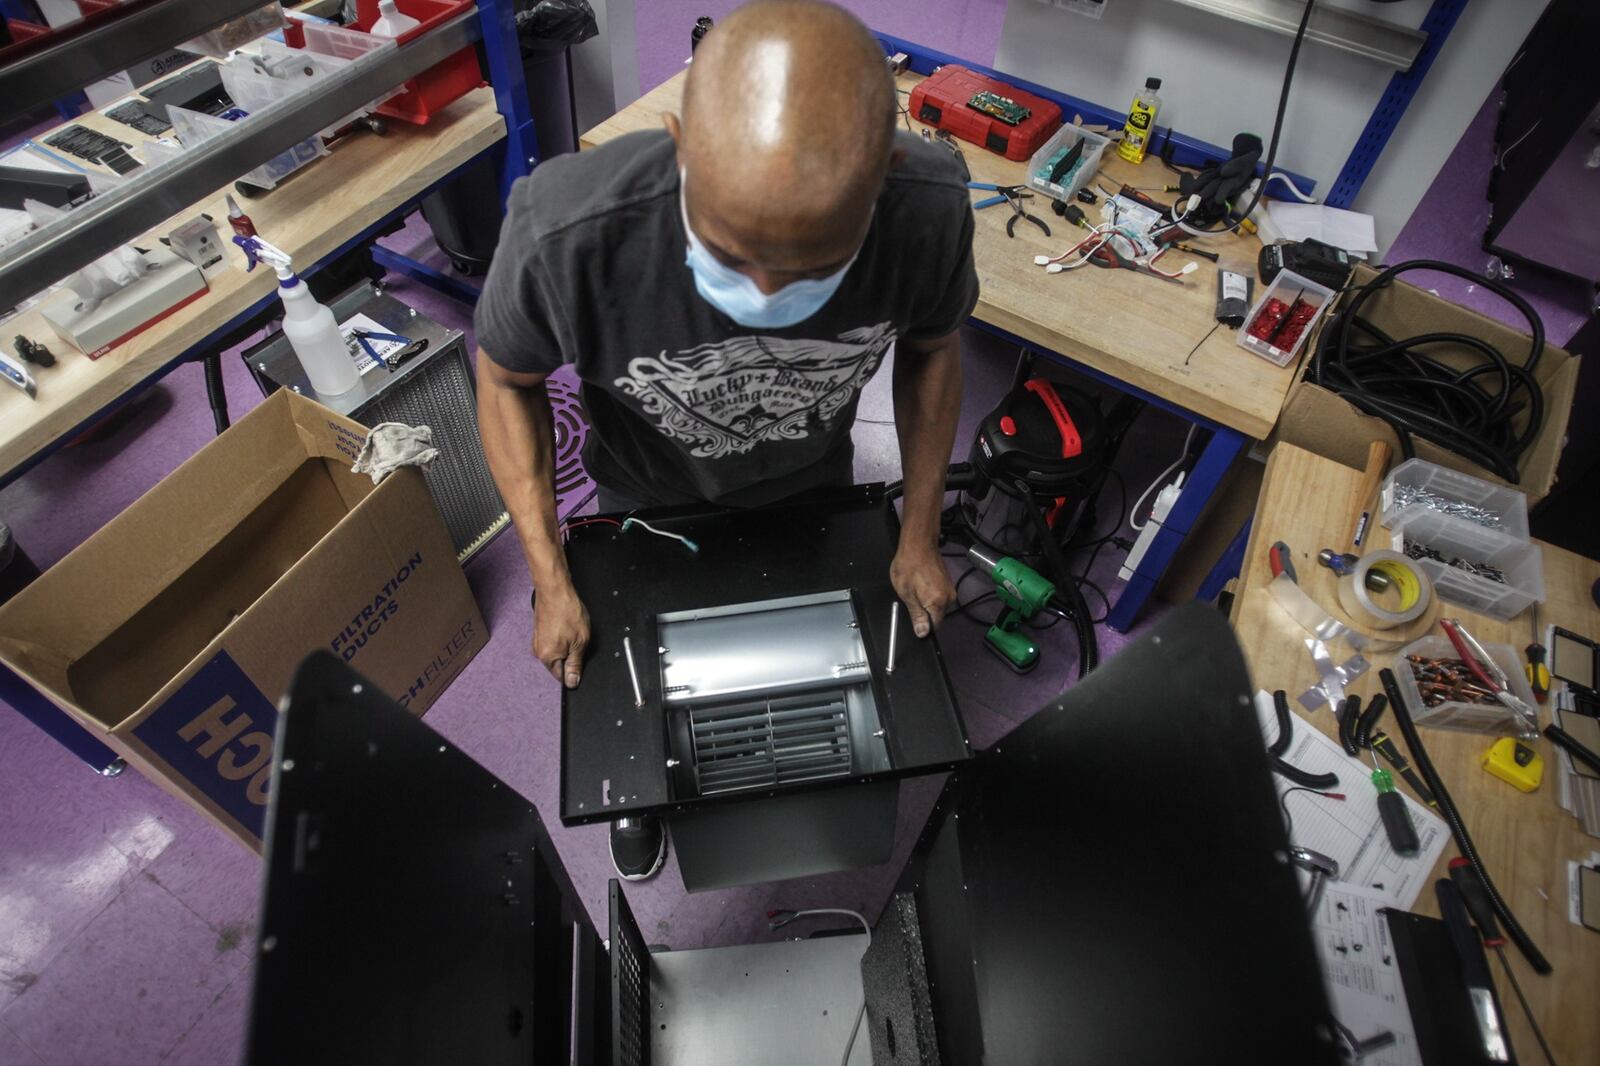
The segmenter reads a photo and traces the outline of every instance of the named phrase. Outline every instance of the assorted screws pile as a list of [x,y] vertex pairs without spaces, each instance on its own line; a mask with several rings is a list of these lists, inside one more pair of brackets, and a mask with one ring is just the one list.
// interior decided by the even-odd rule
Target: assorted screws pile
[[1467,503],[1434,493],[1420,487],[1397,483],[1394,487],[1394,501],[1400,507],[1418,505],[1490,528],[1498,528],[1502,523],[1502,517],[1500,513],[1483,507]]
[[1499,568],[1483,563],[1474,563],[1461,558],[1447,558],[1435,549],[1414,541],[1407,541],[1403,552],[1409,557],[1416,560],[1427,559],[1441,562],[1448,566],[1500,584],[1506,584],[1504,572]]
[[1486,704],[1498,702],[1496,694],[1474,676],[1463,661],[1451,658],[1431,658],[1417,654],[1406,656],[1426,707],[1435,707],[1447,702]]

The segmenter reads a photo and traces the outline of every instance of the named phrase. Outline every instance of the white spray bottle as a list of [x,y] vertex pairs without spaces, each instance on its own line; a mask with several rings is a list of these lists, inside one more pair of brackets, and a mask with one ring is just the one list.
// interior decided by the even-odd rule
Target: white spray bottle
[[316,300],[307,287],[292,270],[292,260],[287,254],[258,236],[235,236],[232,240],[244,250],[251,271],[258,262],[265,262],[276,270],[279,281],[278,293],[284,305],[283,330],[315,391],[325,396],[334,396],[347,392],[359,383],[360,376],[331,311]]

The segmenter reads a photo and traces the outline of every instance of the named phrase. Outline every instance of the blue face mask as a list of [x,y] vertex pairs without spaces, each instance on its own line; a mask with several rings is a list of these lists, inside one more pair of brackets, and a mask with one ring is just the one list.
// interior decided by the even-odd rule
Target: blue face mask
[[680,187],[680,207],[688,240],[686,262],[693,273],[697,291],[702,298],[739,324],[749,328],[782,329],[799,323],[816,314],[837,290],[858,256],[860,251],[835,273],[822,278],[796,281],[769,295],[762,292],[752,279],[719,261],[705,246],[690,227]]

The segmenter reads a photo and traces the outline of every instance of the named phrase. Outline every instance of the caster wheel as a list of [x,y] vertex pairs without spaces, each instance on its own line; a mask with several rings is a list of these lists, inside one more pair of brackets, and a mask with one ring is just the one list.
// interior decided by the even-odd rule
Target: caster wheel
[[1516,276],[1515,269],[1498,256],[1491,256],[1485,268],[1485,275],[1491,279],[1513,280]]

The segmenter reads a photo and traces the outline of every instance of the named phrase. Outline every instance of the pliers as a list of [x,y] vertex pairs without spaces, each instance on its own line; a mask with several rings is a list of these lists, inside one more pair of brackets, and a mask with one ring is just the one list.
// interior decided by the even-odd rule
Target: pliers
[[[416,341],[402,335],[372,331],[357,328],[350,331],[360,346],[371,359],[380,366],[392,372],[404,361],[414,355],[426,350],[428,343],[426,338]],[[401,344],[402,348],[385,357],[370,343],[372,341],[391,342]]]
[[1034,197],[1032,193],[1027,191],[1025,186],[1019,185],[1002,186],[992,183],[968,181],[968,188],[995,192],[999,195],[986,198],[973,204],[973,209],[978,210],[1005,202],[1010,204],[1014,213],[1007,221],[1007,237],[1015,238],[1015,224],[1018,218],[1025,218],[1040,228],[1047,237],[1052,234],[1048,226],[1042,219],[1027,212],[1022,203],[1022,199]]

